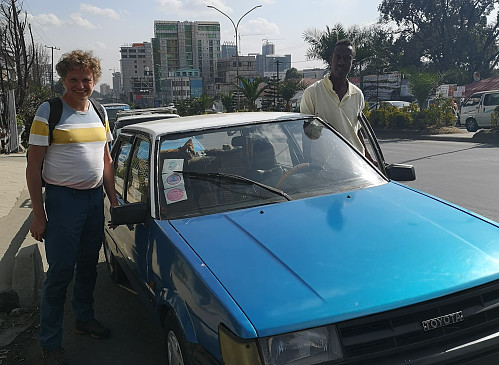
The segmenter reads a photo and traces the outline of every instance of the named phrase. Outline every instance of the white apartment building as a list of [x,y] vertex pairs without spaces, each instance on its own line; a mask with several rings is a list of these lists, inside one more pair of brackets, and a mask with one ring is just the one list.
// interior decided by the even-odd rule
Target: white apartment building
[[149,42],[143,42],[122,46],[120,50],[121,55],[122,91],[126,102],[135,104],[142,107],[149,107],[154,106],[154,89],[152,44]]

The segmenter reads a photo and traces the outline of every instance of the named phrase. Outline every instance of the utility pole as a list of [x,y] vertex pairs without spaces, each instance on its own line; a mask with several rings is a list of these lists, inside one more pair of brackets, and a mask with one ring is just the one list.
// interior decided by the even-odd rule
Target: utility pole
[[54,49],[59,50],[60,50],[60,48],[53,46],[45,46],[46,48],[50,48],[51,50],[51,89],[52,97],[56,96],[54,94]]
[[279,88],[280,79],[279,78],[279,66],[281,62],[280,60],[276,60],[275,62],[276,64],[276,76],[277,74],[276,81],[276,89],[274,93],[274,111],[276,111],[277,105],[276,100]]

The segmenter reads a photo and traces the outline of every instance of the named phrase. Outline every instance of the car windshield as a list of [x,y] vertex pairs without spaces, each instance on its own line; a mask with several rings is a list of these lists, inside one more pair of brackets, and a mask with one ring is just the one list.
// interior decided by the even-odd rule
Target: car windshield
[[173,219],[224,212],[237,209],[359,189],[383,184],[387,181],[349,145],[332,130],[317,119],[301,119],[215,129],[186,134],[170,135],[162,138],[158,158],[159,164],[158,193],[162,219]]

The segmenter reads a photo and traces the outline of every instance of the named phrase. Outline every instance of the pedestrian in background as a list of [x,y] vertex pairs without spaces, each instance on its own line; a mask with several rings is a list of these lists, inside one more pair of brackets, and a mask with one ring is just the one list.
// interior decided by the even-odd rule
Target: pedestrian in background
[[348,81],[347,77],[355,60],[355,50],[352,43],[348,39],[344,39],[337,42],[334,47],[332,55],[329,58],[330,72],[322,79],[309,86],[304,92],[300,104],[300,111],[303,113],[317,115],[331,125],[361,152],[369,157],[360,131],[361,125],[358,119],[365,105],[362,91],[356,86]]
[[[73,278],[72,308],[76,319],[75,332],[82,334],[88,334],[95,338],[105,338],[110,336],[110,330],[94,318],[93,295],[96,279],[98,258],[103,239],[104,226],[103,186],[112,206],[118,205],[114,188],[114,173],[108,143],[112,138],[106,118],[104,124],[89,99],[101,74],[100,61],[89,52],[75,50],[62,56],[56,67],[65,90],[62,96],[62,116],[49,137],[49,126],[50,104],[46,101],[39,106],[30,130],[26,176],[33,209],[33,221],[30,227],[31,236],[40,241],[45,240],[46,257],[49,266],[44,283],[40,307],[40,324],[39,339],[43,355],[43,364],[67,364],[62,347],[62,326],[67,286]],[[42,199],[42,177],[45,182],[45,208]]]

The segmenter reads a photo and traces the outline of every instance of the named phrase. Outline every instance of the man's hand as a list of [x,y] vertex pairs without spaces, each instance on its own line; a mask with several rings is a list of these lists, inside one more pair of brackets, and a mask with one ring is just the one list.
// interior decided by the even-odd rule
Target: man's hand
[[[109,228],[114,230],[117,226],[118,225],[112,224],[112,220],[108,221],[108,226]],[[118,203],[115,203],[117,204],[111,206],[110,209],[110,215],[112,218],[112,211],[114,207],[118,205]]]
[[33,221],[30,226],[30,232],[32,237],[36,240],[42,242],[45,234],[46,226],[47,222],[45,217],[43,216],[34,216]]

